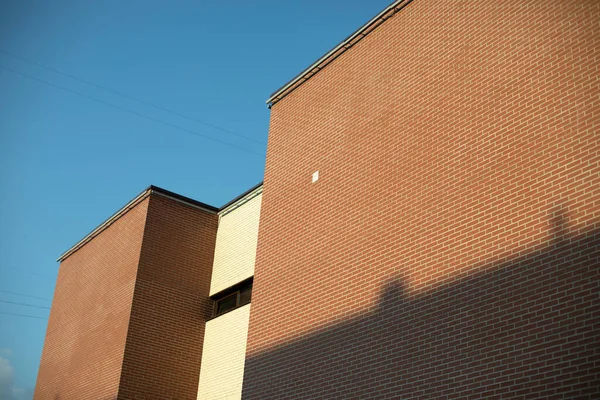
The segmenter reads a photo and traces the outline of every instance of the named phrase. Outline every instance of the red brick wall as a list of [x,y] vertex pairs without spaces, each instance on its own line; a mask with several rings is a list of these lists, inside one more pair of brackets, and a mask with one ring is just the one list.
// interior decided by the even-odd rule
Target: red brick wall
[[35,399],[196,399],[205,322],[212,312],[209,293],[218,218],[216,214],[153,193],[61,263],[35,394]]
[[150,200],[139,266],[123,363],[123,370],[119,392],[119,399],[196,399],[206,318],[212,314],[212,303],[209,299],[209,293],[218,219],[217,215],[158,195],[153,195]]
[[92,240],[62,262],[60,267],[39,370],[34,398],[39,400],[92,399],[116,399],[118,390],[136,277],[148,205],[148,197],[138,205],[116,221]]
[[[458,398],[588,398],[599,396],[600,328],[599,308],[600,264],[600,159],[598,57],[600,6],[597,1],[414,1],[272,108],[244,385],[244,398]],[[318,169],[321,178],[312,185],[310,175]]]

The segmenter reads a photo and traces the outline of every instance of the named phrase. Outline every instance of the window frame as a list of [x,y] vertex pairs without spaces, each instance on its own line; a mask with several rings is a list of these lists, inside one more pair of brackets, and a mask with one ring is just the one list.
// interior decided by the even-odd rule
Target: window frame
[[[209,297],[213,302],[213,310],[211,319],[213,319],[221,316],[237,309],[251,303],[252,292],[253,282],[253,276],[242,281]],[[218,311],[220,302],[228,298],[233,295],[234,293],[236,296],[235,306],[219,313]],[[248,290],[250,291],[250,297],[246,303],[241,304],[241,293]]]

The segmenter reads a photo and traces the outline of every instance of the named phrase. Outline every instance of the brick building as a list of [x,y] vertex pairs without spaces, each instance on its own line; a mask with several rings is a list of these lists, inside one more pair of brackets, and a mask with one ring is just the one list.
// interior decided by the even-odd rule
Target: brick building
[[600,4],[595,1],[398,0],[269,98],[272,112],[264,183],[219,209],[152,186],[62,256],[61,265],[35,395],[36,399],[93,399],[366,398],[600,398],[600,86],[599,82]]

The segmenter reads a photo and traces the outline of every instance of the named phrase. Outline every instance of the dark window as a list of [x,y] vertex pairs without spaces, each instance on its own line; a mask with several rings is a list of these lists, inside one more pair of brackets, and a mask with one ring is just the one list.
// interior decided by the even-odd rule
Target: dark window
[[216,314],[218,315],[224,313],[233,309],[236,308],[237,304],[237,299],[238,295],[237,293],[233,293],[217,301],[216,308]]
[[249,278],[210,297],[214,302],[214,317],[218,316],[245,305],[251,303],[251,298],[253,278]]
[[251,286],[240,291],[240,294],[239,305],[242,306],[250,303],[252,291],[252,287]]

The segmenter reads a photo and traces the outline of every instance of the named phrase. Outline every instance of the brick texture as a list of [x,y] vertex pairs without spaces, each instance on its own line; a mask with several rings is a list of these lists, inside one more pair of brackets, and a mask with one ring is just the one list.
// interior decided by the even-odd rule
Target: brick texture
[[151,196],[131,313],[123,363],[123,369],[118,399],[196,399],[204,337],[205,323],[212,313],[212,303],[208,298],[218,222],[217,215],[159,196]]
[[113,399],[117,396],[137,271],[144,232],[148,202],[148,197],[61,263],[57,280],[37,381],[34,398],[41,400],[90,399]]
[[242,387],[250,310],[250,304],[244,306],[206,322],[206,333],[203,348],[202,361],[197,400],[231,400],[240,399]]
[[254,275],[254,268],[262,195],[258,194],[240,206],[234,205],[235,207],[231,212],[221,213],[217,235],[211,286],[211,295],[217,293],[242,281]]
[[152,193],[61,263],[34,397],[41,400],[94,399],[196,399],[205,322],[212,312],[209,291],[217,225],[217,215],[156,193]]
[[[596,1],[453,1],[415,0],[272,107],[243,393],[243,398],[600,398],[600,293],[600,183],[599,82],[600,4]],[[312,173],[319,170],[319,181],[311,183]]]

